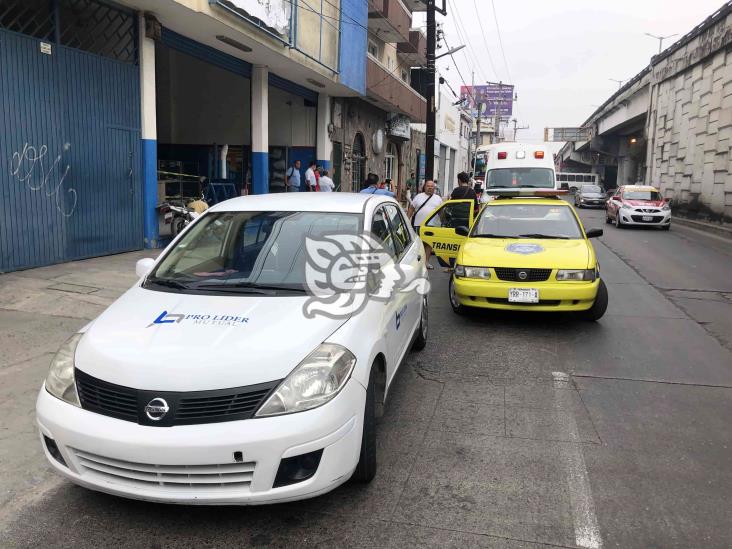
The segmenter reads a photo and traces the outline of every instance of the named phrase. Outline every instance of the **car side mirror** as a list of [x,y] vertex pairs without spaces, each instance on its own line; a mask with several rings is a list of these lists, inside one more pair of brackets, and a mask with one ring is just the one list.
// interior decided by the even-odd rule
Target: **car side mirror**
[[469,233],[469,228],[465,226],[460,226],[455,228],[455,231],[457,235],[461,236],[465,236],[467,237]]
[[597,228],[593,228],[588,230],[587,229],[586,234],[587,238],[592,238],[599,237],[603,235],[603,229]]
[[155,264],[155,259],[151,258],[143,258],[137,261],[135,270],[137,277],[141,278],[147,275],[151,271]]

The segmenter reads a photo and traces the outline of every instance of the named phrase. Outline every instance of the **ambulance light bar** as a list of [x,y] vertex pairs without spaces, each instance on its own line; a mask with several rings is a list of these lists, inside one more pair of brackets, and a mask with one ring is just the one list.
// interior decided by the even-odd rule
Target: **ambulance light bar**
[[498,197],[551,197],[568,194],[569,190],[546,188],[522,188],[518,189],[506,188],[487,188],[484,192],[490,195],[495,195]]

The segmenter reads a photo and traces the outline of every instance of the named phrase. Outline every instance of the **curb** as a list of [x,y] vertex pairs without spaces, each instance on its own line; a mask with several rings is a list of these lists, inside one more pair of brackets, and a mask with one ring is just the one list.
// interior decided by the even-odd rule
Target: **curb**
[[732,239],[732,228],[727,227],[718,224],[693,220],[680,217],[672,216],[672,222],[721,236]]

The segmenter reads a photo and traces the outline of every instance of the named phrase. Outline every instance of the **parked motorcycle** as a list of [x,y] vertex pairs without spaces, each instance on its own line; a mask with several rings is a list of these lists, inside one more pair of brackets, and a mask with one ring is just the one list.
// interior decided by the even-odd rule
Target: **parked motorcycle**
[[175,204],[171,202],[164,202],[158,206],[160,212],[163,216],[164,223],[171,226],[171,236],[174,238],[190,223],[202,214],[196,209],[202,209],[198,207],[185,206],[180,204]]

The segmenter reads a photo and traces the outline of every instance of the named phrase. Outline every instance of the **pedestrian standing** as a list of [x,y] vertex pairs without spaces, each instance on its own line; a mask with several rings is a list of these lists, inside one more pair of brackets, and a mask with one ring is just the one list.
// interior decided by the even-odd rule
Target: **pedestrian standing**
[[314,170],[314,174],[316,179],[316,184],[315,189],[316,191],[320,191],[320,186],[321,168],[320,166],[316,166]]
[[319,184],[320,192],[331,192],[335,191],[335,185],[333,181],[329,176],[329,172],[327,170],[323,170],[321,177],[320,175]]
[[378,187],[379,182],[379,178],[377,174],[370,173],[367,178],[364,189],[359,192],[369,194],[384,195],[388,196],[393,197],[395,196],[393,192]]
[[[441,205],[443,201],[441,197],[435,193],[436,186],[434,181],[429,180],[424,183],[423,191],[415,196],[410,205],[408,211],[408,216],[411,220],[412,225],[418,235],[420,227],[434,210]],[[433,267],[429,262],[432,252],[432,248],[426,243],[424,243],[425,255],[427,267],[432,271]]]
[[300,176],[301,178],[300,170],[301,164],[300,160],[295,160],[292,165],[286,172],[287,180],[287,192],[300,192]]
[[468,173],[464,172],[460,172],[457,176],[458,182],[458,186],[454,188],[450,196],[450,200],[465,200],[470,199],[474,200],[476,207],[478,203],[478,198],[474,189],[470,187],[470,177]]
[[316,191],[317,181],[315,173],[316,167],[316,161],[311,161],[308,168],[305,173],[306,191],[312,192]]

